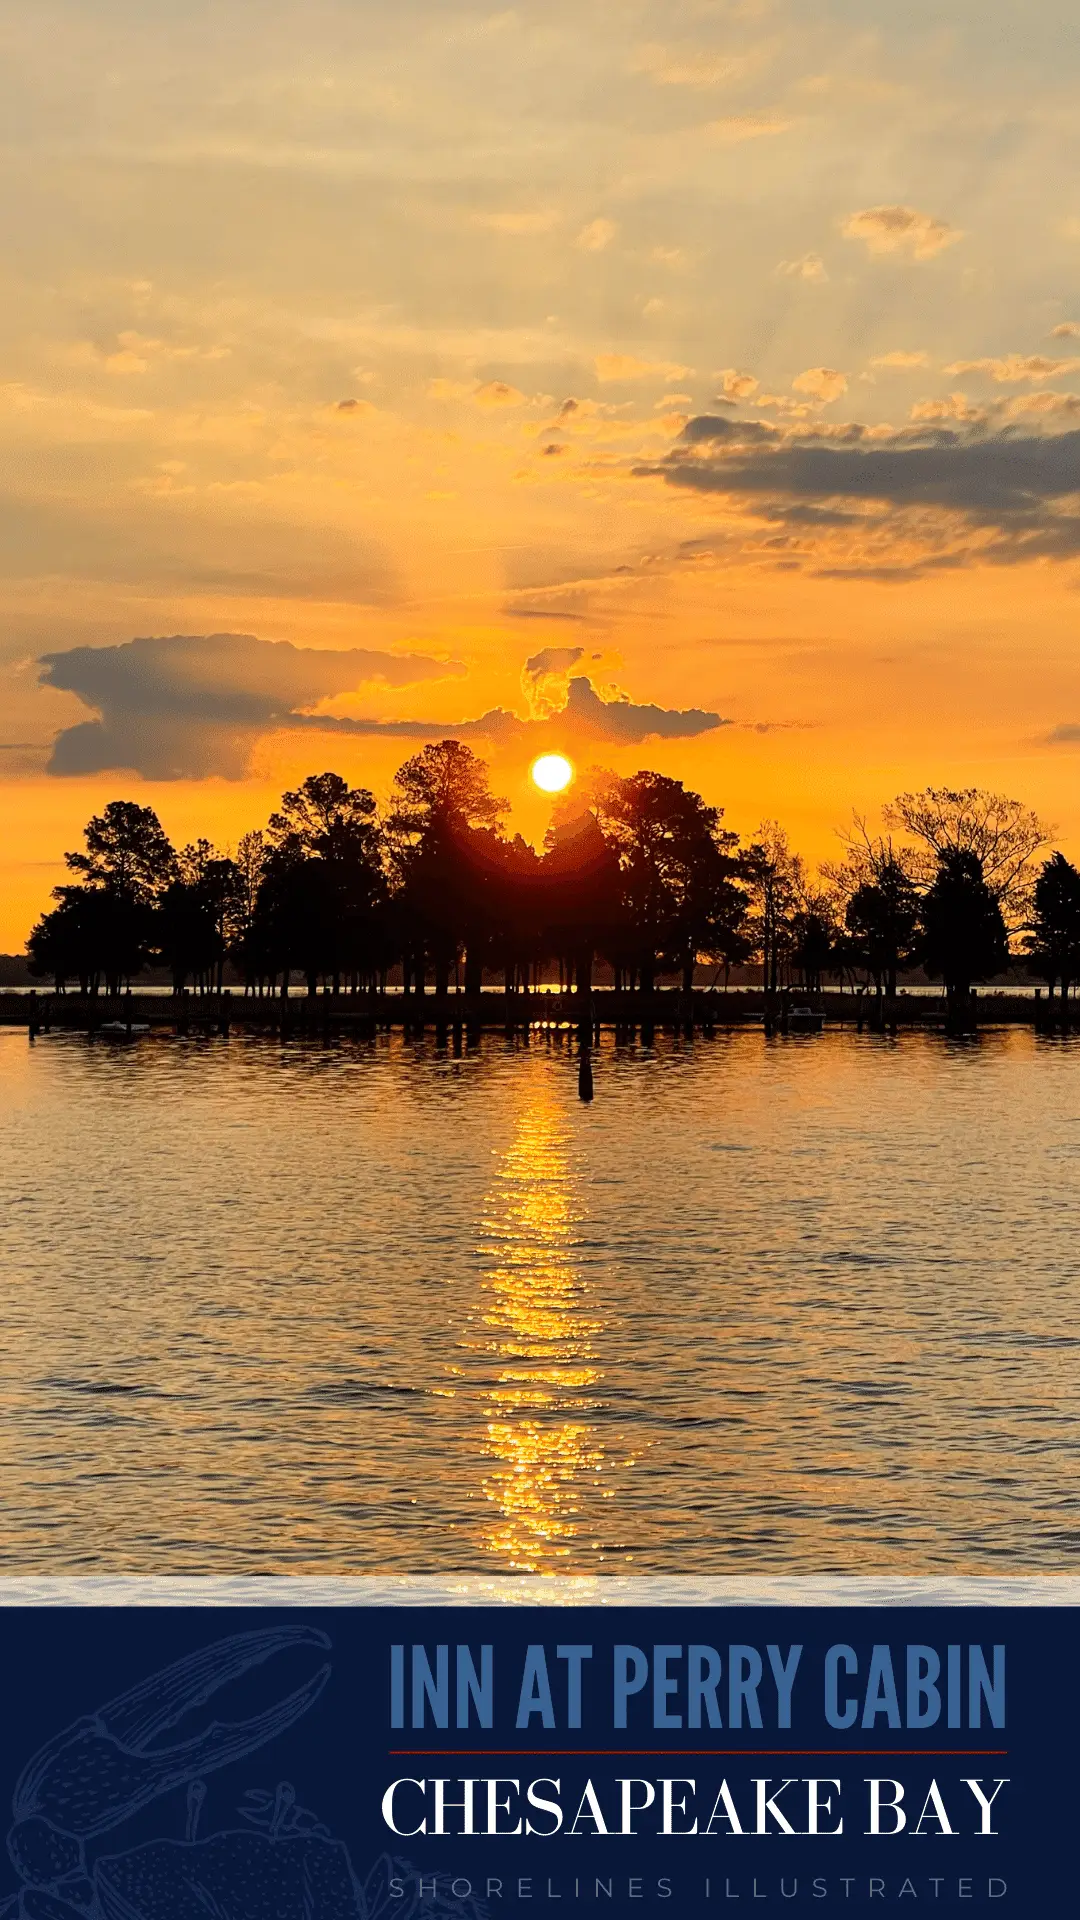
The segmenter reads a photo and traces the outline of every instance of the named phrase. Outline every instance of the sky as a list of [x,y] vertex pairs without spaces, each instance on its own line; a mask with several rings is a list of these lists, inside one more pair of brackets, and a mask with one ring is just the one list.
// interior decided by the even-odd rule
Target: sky
[[177,844],[204,832],[224,847],[265,820],[282,788],[329,766],[385,797],[396,766],[427,739],[455,734],[484,754],[521,830],[539,840],[550,808],[527,779],[534,754],[554,747],[583,766],[654,767],[700,789],[740,833],[778,817],[810,861],[836,856],[836,829],[909,787],[992,785],[1033,804],[1080,859],[1080,121],[1080,36],[1065,0],[905,1],[538,0],[495,10],[442,0],[95,0],[0,0],[0,948],[18,950],[90,814],[117,796],[153,805]]

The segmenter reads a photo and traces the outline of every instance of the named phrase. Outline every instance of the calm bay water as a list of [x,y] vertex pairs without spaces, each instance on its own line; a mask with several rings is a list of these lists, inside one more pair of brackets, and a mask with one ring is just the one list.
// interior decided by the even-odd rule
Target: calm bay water
[[0,1031],[5,1275],[0,1302],[0,1566],[8,1572],[423,1572],[453,1569],[713,1573],[1075,1570],[1080,1542],[1080,1046],[1012,1028],[963,1044],[916,1032],[893,1039],[842,1033],[768,1042],[757,1031],[618,1049],[607,1035],[595,1063],[595,1102],[583,1106],[568,1044],[489,1039],[462,1059],[400,1037],[323,1046],[258,1039],[106,1041]]

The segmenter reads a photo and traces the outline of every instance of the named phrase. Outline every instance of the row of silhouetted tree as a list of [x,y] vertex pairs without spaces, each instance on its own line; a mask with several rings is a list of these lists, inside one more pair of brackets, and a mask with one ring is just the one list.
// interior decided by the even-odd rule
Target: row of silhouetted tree
[[1037,817],[1019,802],[976,790],[931,789],[901,796],[885,811],[887,833],[874,837],[857,817],[841,858],[812,881],[780,826],[767,821],[746,845],[721,824],[723,814],[677,780],[646,770],[625,778],[595,771],[555,807],[542,853],[502,826],[509,804],[492,793],[486,766],[465,744],[448,740],[427,746],[398,770],[388,808],[381,815],[372,794],[331,772],[311,776],[284,797],[264,830],[247,833],[231,854],[202,839],[175,850],[151,807],[115,800],[87,824],[84,850],[65,855],[71,876],[29,938],[32,972],[89,993],[117,991],[151,965],[167,967],[175,987],[219,988],[228,963],[255,994],[286,990],[292,977],[351,993],[385,986],[390,969],[400,967],[405,991],[479,990],[484,974],[499,973],[509,993],[528,987],[540,968],[557,960],[562,981],[588,989],[597,956],[611,964],[616,985],[650,992],[661,974],[677,975],[687,989],[702,961],[726,977],[733,965],[758,959],[768,991],[796,982],[815,992],[826,977],[850,978],[892,997],[900,971],[920,965],[957,1000],[1018,957],[1063,995],[1080,976],[1080,873],[1058,852],[1038,863],[1047,835]]

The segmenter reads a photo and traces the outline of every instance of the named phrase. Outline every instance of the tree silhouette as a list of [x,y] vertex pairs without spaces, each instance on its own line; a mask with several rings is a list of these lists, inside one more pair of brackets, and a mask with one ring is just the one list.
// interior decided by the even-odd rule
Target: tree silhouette
[[626,779],[609,776],[595,785],[594,812],[602,833],[618,858],[623,908],[623,937],[643,991],[652,992],[658,969],[666,965],[681,971],[684,989],[692,987],[695,962],[700,952],[723,953],[730,947],[745,911],[746,895],[737,880],[736,836],[720,826],[721,812],[672,777],[641,770]]
[[320,975],[330,977],[334,992],[340,991],[342,977],[370,976],[375,958],[377,921],[387,893],[375,799],[365,788],[351,789],[341,775],[331,772],[309,776],[298,789],[286,792],[268,824],[261,882],[253,923],[254,943],[282,975],[282,993],[287,993],[289,972],[295,965],[305,975],[310,995],[315,993]]
[[943,980],[950,1009],[956,1011],[969,999],[972,981],[985,980],[1005,968],[1008,960],[1008,934],[999,901],[983,876],[978,855],[973,850],[952,850],[943,855],[936,875],[921,904],[921,927],[916,950],[928,974]]
[[779,991],[786,962],[798,939],[797,916],[805,888],[805,874],[802,859],[791,849],[786,832],[775,820],[761,823],[741,862],[741,870],[749,886],[752,914],[750,935],[754,950],[762,955],[764,991],[772,997]]
[[1060,979],[1062,1000],[1067,1000],[1070,987],[1080,976],[1080,871],[1058,851],[1042,867],[1034,887],[1032,927],[1025,943],[1033,968],[1048,983],[1049,997],[1053,998],[1055,985]]
[[545,855],[539,873],[543,899],[541,943],[559,957],[568,981],[584,993],[591,992],[595,953],[618,954],[624,937],[626,914],[619,854],[591,809],[575,810],[572,802],[557,808],[545,837]]
[[810,993],[821,992],[823,976],[833,963],[838,933],[834,903],[830,892],[806,887],[792,910],[790,929],[790,952],[791,962],[801,977],[802,984]]
[[927,788],[917,793],[902,793],[883,810],[887,825],[905,829],[921,849],[924,863],[921,877],[926,885],[935,883],[939,865],[955,855],[965,854],[976,860],[980,876],[999,904],[1007,921],[1014,925],[1028,917],[1031,882],[1031,861],[1048,837],[1048,829],[1033,810],[1007,796],[980,789]]
[[156,910],[177,871],[176,856],[153,809],[126,801],[114,801],[89,821],[84,832],[85,850],[65,853],[68,870],[83,877],[80,882],[53,889],[59,907],[43,917],[29,939],[33,963],[56,973],[48,958],[62,960],[61,975],[77,974],[87,992],[96,994],[103,979],[108,994],[118,994],[124,981],[144,970],[153,949]]
[[914,884],[900,862],[891,857],[879,863],[875,877],[857,886],[846,903],[844,919],[848,938],[848,953],[872,976],[877,993],[896,999],[898,969],[911,961],[919,919],[919,898]]
[[180,992],[190,974],[202,989],[221,989],[223,967],[234,938],[239,882],[238,870],[231,859],[215,852],[209,840],[201,839],[183,848],[176,857],[176,873],[158,902],[154,931],[155,943],[171,973],[174,991]]
[[597,954],[611,960],[616,982],[652,993],[660,974],[677,973],[688,990],[700,958],[725,966],[760,953],[767,996],[795,978],[813,992],[843,962],[862,969],[891,998],[900,968],[918,961],[945,980],[950,1006],[1005,963],[1026,900],[1025,949],[1054,992],[1080,979],[1080,872],[1059,854],[1031,868],[1045,829],[1022,803],[978,790],[928,789],[899,797],[885,813],[915,844],[874,836],[857,815],[843,862],[812,883],[779,823],[766,820],[743,850],[715,807],[675,778],[645,769],[626,777],[592,768],[554,808],[542,855],[501,825],[509,803],[492,792],[487,764],[462,743],[449,739],[427,745],[399,768],[383,819],[372,794],[330,771],[312,775],[284,794],[264,830],[244,834],[234,855],[199,839],[174,852],[153,809],[120,799],[87,822],[83,848],[66,856],[69,875],[27,943],[32,974],[112,993],[159,957],[171,971],[174,988],[221,989],[227,960],[241,969],[248,990],[287,992],[292,971],[300,969],[311,993],[385,989],[389,967],[400,960],[405,991],[422,991],[430,964],[440,996],[463,969],[467,995],[479,994],[485,970],[501,969],[509,994],[556,957],[561,977],[589,994]]
[[395,776],[388,825],[389,850],[406,990],[411,979],[417,992],[423,993],[427,958],[433,962],[436,993],[445,994],[464,943],[469,988],[479,992],[483,959],[494,932],[493,877],[502,858],[493,845],[498,838],[498,824],[510,803],[492,794],[486,764],[465,745],[452,739],[430,744],[403,764]]

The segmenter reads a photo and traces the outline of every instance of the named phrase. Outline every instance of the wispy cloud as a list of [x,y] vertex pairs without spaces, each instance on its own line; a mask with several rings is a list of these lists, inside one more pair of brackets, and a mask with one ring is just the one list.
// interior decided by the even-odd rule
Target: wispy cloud
[[796,259],[780,261],[775,270],[778,276],[799,279],[811,282],[819,282],[827,280],[828,276],[824,261],[817,252],[809,252]]
[[788,131],[792,124],[791,119],[773,114],[753,113],[719,119],[707,125],[705,132],[723,145],[735,145],[751,140],[779,135]]
[[601,252],[606,250],[619,232],[616,223],[604,217],[598,217],[586,224],[578,233],[575,244],[580,250],[588,252]]
[[643,359],[631,354],[615,352],[604,352],[595,357],[596,377],[603,383],[622,383],[633,382],[650,377],[657,377],[667,382],[682,379],[693,370],[689,367],[669,362]]
[[1014,353],[1003,357],[987,357],[954,362],[944,370],[950,375],[983,374],[1000,384],[1052,378],[1076,370],[1080,365],[1080,357],[1054,359],[1041,355],[1022,355]]
[[927,352],[920,350],[895,350],[872,358],[869,363],[872,368],[884,370],[909,370],[925,368],[931,363]]
[[509,210],[486,212],[477,212],[472,215],[472,225],[500,234],[527,237],[552,231],[560,222],[560,214],[555,209],[537,209],[533,210]]
[[757,62],[752,55],[723,54],[711,49],[688,47],[673,48],[657,43],[648,43],[637,48],[630,59],[630,72],[648,76],[658,85],[706,90],[740,81]]
[[962,238],[960,230],[926,213],[904,205],[879,205],[854,212],[842,222],[841,230],[846,237],[862,241],[872,254],[906,253],[918,261],[932,258]]

